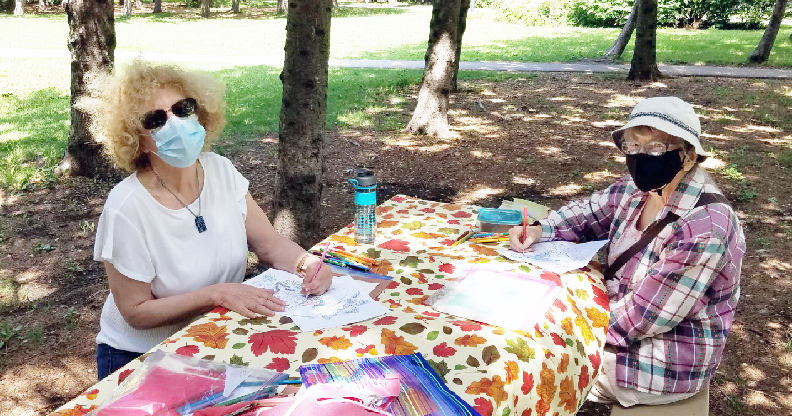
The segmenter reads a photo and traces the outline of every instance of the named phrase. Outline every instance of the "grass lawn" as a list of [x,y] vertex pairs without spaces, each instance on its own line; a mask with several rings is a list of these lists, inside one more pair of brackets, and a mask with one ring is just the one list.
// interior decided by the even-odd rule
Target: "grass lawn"
[[[240,56],[282,56],[285,39],[285,18],[270,13],[258,14],[243,13],[238,17],[218,8],[215,19],[183,18],[170,13],[159,15],[139,13],[128,19],[116,18],[117,51],[177,54],[206,54]],[[489,10],[477,9],[470,13],[463,43],[462,59],[468,61],[502,60],[543,62],[560,62],[598,58],[610,47],[620,29],[580,28],[576,27],[544,28],[494,21]],[[431,6],[390,7],[380,6],[367,8],[342,7],[335,15],[332,24],[331,58],[350,59],[396,59],[421,60],[425,54]],[[676,63],[739,65],[745,63],[764,31],[658,29],[658,55],[659,62]],[[68,27],[64,14],[52,15],[30,15],[20,18],[9,16],[0,16],[0,35],[4,47],[57,49],[66,50]],[[783,26],[767,66],[792,66],[792,43],[789,39],[790,26]],[[623,57],[627,62],[631,57],[632,44]],[[37,36],[29,36],[34,26]]]

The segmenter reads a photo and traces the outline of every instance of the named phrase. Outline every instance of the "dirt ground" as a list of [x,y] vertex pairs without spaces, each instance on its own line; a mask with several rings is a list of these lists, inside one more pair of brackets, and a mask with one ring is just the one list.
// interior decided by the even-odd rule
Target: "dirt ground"
[[[789,415],[792,411],[792,300],[790,289],[792,269],[792,187],[788,184],[792,175],[792,89],[783,82],[721,79],[669,79],[648,85],[636,85],[611,76],[549,74],[504,81],[474,81],[461,83],[462,91],[452,97],[450,120],[457,137],[446,139],[410,136],[398,132],[370,130],[328,130],[322,221],[326,235],[351,222],[353,195],[345,180],[349,168],[364,166],[374,168],[381,183],[380,201],[399,193],[434,200],[496,207],[503,198],[524,197],[555,208],[572,199],[584,197],[626,173],[622,158],[610,141],[609,132],[624,122],[632,106],[644,96],[676,95],[694,104],[702,118],[705,142],[716,151],[705,165],[737,209],[747,237],[748,251],[743,264],[741,301],[724,359],[711,387],[711,415]],[[99,265],[91,259],[95,227],[111,183],[76,178],[61,180],[49,188],[18,193],[0,191],[0,342],[0,415],[45,415],[95,383],[94,342],[101,307],[109,290]],[[266,210],[270,207],[276,167],[277,137],[273,135],[242,143],[224,143],[220,148],[251,181],[251,193]],[[403,102],[383,95],[380,113],[370,113],[374,120],[397,116],[407,123],[417,93],[412,87]],[[581,415],[607,415],[607,407],[587,405]]]

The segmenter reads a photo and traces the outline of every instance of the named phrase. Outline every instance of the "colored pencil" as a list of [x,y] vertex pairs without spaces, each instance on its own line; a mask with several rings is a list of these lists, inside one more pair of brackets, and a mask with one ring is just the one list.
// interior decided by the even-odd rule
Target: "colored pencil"
[[324,263],[326,256],[326,255],[329,250],[330,246],[330,242],[326,242],[325,250],[323,251],[320,263],[312,277],[310,281],[302,283],[304,284],[311,283],[315,279]]
[[527,225],[528,209],[527,207],[523,207],[523,233],[522,240],[523,244],[526,241],[527,237]]
[[332,252],[339,254],[351,257],[355,260],[360,262],[372,264],[376,264],[376,260],[373,259],[365,256],[351,253],[341,250],[335,250]]
[[509,237],[487,237],[483,238],[478,238],[474,239],[474,238],[469,239],[470,242],[477,243],[501,242],[509,241]]
[[452,244],[450,247],[451,248],[452,248],[464,242],[475,234],[475,232],[471,231],[470,230],[466,236]]

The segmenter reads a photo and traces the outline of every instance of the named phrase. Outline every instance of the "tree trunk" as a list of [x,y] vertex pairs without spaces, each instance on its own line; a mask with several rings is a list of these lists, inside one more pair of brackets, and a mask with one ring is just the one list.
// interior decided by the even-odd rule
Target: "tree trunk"
[[749,62],[760,63],[764,63],[768,59],[784,17],[788,0],[776,0],[772,16],[760,42],[749,58]]
[[133,0],[125,0],[124,5],[124,17],[127,18],[131,17]]
[[232,0],[232,4],[231,11],[234,13],[239,13],[239,0]]
[[47,0],[39,0],[38,7],[39,11],[42,11],[46,10],[47,4]]
[[641,0],[636,19],[636,36],[634,53],[629,73],[627,79],[635,81],[653,81],[662,77],[657,65],[656,58],[656,40],[657,18],[658,0]]
[[68,170],[72,176],[111,177],[116,173],[111,163],[105,156],[101,149],[101,145],[93,139],[88,129],[90,115],[74,107],[74,103],[85,91],[85,77],[91,70],[111,70],[113,66],[116,41],[114,27],[113,0],[69,0],[65,5],[69,27],[68,47],[71,53],[71,124],[65,158],[58,169],[62,172]]
[[154,8],[153,13],[161,13],[162,11],[162,6],[161,8],[162,0],[154,0]]
[[211,14],[210,7],[210,1],[212,0],[201,0],[201,16],[204,18],[210,18]]
[[280,118],[278,174],[273,210],[273,225],[281,234],[307,248],[321,240],[320,220],[321,216],[322,177],[324,169],[324,141],[326,117],[328,69],[332,0],[290,0],[288,11],[285,50],[286,55],[282,74],[283,94]]
[[338,5],[338,0],[332,0],[332,5],[335,9],[336,8],[340,5]]
[[278,0],[277,2],[277,6],[276,13],[279,14],[283,14],[288,12],[289,4],[289,0]]
[[636,16],[638,7],[640,7],[641,0],[635,0],[632,8],[627,18],[627,20],[622,30],[611,48],[604,54],[603,58],[615,59],[620,58],[629,42],[636,25]]
[[15,6],[13,14],[17,16],[20,16],[24,14],[24,10],[25,0],[16,0],[15,2]]
[[417,105],[413,115],[405,130],[410,133],[444,137],[450,134],[447,115],[448,109],[449,96],[453,86],[454,73],[457,66],[455,62],[457,49],[459,22],[462,0],[453,0],[441,1],[433,1],[433,7],[428,48],[425,57],[425,67]]
[[134,8],[138,9],[139,11],[142,7],[142,1],[140,0],[134,0],[134,5],[133,3]]
[[461,0],[459,18],[457,29],[457,39],[454,63],[454,69],[452,79],[452,92],[458,92],[458,75],[460,60],[462,45],[462,38],[466,28],[466,18],[471,5],[471,0]]

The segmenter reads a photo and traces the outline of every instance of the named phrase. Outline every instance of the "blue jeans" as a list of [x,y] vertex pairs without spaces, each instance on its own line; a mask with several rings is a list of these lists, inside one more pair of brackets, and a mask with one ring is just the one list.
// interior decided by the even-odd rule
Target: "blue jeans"
[[141,356],[142,353],[133,352],[117,349],[103,343],[97,345],[96,355],[98,379],[101,380],[133,360]]

